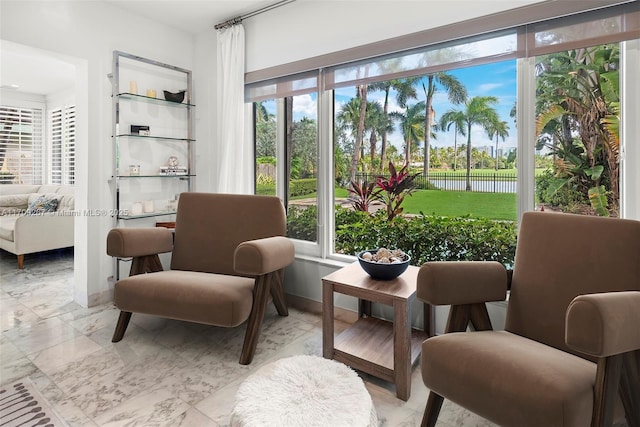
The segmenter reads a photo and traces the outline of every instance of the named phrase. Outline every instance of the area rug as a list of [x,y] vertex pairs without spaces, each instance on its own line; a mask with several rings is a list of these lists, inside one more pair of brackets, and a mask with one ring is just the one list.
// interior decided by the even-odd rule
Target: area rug
[[24,378],[11,384],[0,387],[0,426],[5,427],[31,427],[35,426],[52,427],[66,426],[67,424],[62,422],[29,378]]
[[297,427],[301,426],[364,427],[378,427],[378,419],[372,400],[362,380],[354,370],[341,363],[315,356],[300,355],[281,359],[261,367],[241,384],[237,392],[235,404],[230,420],[233,427]]

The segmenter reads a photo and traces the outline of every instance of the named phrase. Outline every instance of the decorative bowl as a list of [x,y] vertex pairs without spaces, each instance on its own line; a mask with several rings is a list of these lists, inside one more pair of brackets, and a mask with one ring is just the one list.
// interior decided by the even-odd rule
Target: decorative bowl
[[369,274],[373,278],[379,280],[391,280],[396,278],[405,272],[412,258],[408,254],[404,254],[403,260],[400,262],[384,263],[363,259],[363,255],[366,253],[373,254],[377,253],[378,249],[373,249],[371,250],[366,250],[358,253],[357,257],[360,264],[364,271]]
[[183,102],[185,94],[186,91],[184,90],[174,93],[164,90],[164,96],[165,100],[179,103]]

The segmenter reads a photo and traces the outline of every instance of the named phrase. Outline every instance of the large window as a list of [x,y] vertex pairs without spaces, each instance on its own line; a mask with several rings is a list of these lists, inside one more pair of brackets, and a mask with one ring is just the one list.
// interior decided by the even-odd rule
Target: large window
[[283,200],[287,211],[287,235],[301,241],[317,243],[318,239],[318,108],[316,87],[317,75],[296,77],[275,84],[253,87],[252,97],[257,100],[253,103],[256,164],[255,186],[257,194],[277,195]]
[[48,111],[49,123],[48,131],[49,131],[49,160],[48,164],[49,170],[49,182],[53,184],[58,184],[73,185],[75,181],[75,106],[71,105],[53,109]]
[[[587,214],[617,216],[621,202],[621,155],[625,143],[619,130],[623,127],[625,98],[620,76],[637,73],[637,64],[621,61],[624,40],[637,40],[638,29],[637,14],[628,5],[520,27],[318,69],[319,82],[306,101],[320,99],[313,106],[318,115],[296,119],[296,99],[291,82],[304,80],[297,77],[285,77],[247,85],[248,99],[259,105],[261,95],[283,93],[272,102],[280,106],[270,149],[283,156],[276,169],[286,177],[276,192],[291,205],[301,205],[314,219],[289,217],[289,224],[300,240],[316,241],[315,232],[323,255],[340,259],[342,254],[353,255],[359,249],[372,249],[386,238],[420,254],[417,263],[430,259],[464,259],[465,255],[488,260],[496,251],[489,242],[504,238],[511,254],[500,260],[507,263],[515,246],[516,222],[524,210],[543,209]],[[320,161],[305,173],[319,179],[318,186],[304,189],[305,194],[292,193],[293,179],[306,179],[291,173],[301,156],[292,130],[306,128],[305,135],[319,135]],[[421,243],[416,236],[423,232],[404,223],[416,218],[443,228],[436,241],[426,233]],[[475,229],[456,236],[465,225],[484,221],[509,230],[493,228],[487,236],[478,236]],[[452,218],[462,221],[449,225],[428,218]],[[463,240],[476,246],[459,247],[454,254],[451,248]],[[257,145],[263,144],[262,135],[256,134]],[[438,244],[441,253],[428,252]],[[398,216],[408,221],[392,224]],[[256,174],[257,184],[264,178]],[[639,101],[626,98],[627,104]],[[256,114],[257,129],[260,115]]]
[[43,125],[42,109],[11,107],[13,106],[0,106],[0,181],[4,183],[43,184],[43,137],[42,133]]

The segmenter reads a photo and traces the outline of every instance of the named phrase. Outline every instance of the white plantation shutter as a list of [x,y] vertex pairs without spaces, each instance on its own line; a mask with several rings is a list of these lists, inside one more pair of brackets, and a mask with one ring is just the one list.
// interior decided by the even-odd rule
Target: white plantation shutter
[[6,106],[0,106],[0,172],[0,180],[5,183],[42,184],[44,175],[43,140],[43,114],[42,109],[25,108]]
[[75,176],[75,106],[71,105],[49,110],[49,142],[50,140],[49,182],[53,184],[73,185]]

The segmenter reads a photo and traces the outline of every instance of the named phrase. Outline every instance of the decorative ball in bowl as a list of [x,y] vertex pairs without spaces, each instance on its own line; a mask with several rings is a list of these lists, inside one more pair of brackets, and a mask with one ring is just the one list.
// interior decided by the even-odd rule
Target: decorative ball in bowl
[[411,259],[409,255],[398,249],[392,249],[380,248],[378,249],[366,250],[359,253],[357,257],[360,264],[364,271],[369,274],[372,278],[380,280],[391,280],[396,278],[402,274],[407,268]]
[[183,102],[185,95],[186,90],[184,90],[174,93],[164,90],[164,96],[165,100],[179,103]]

